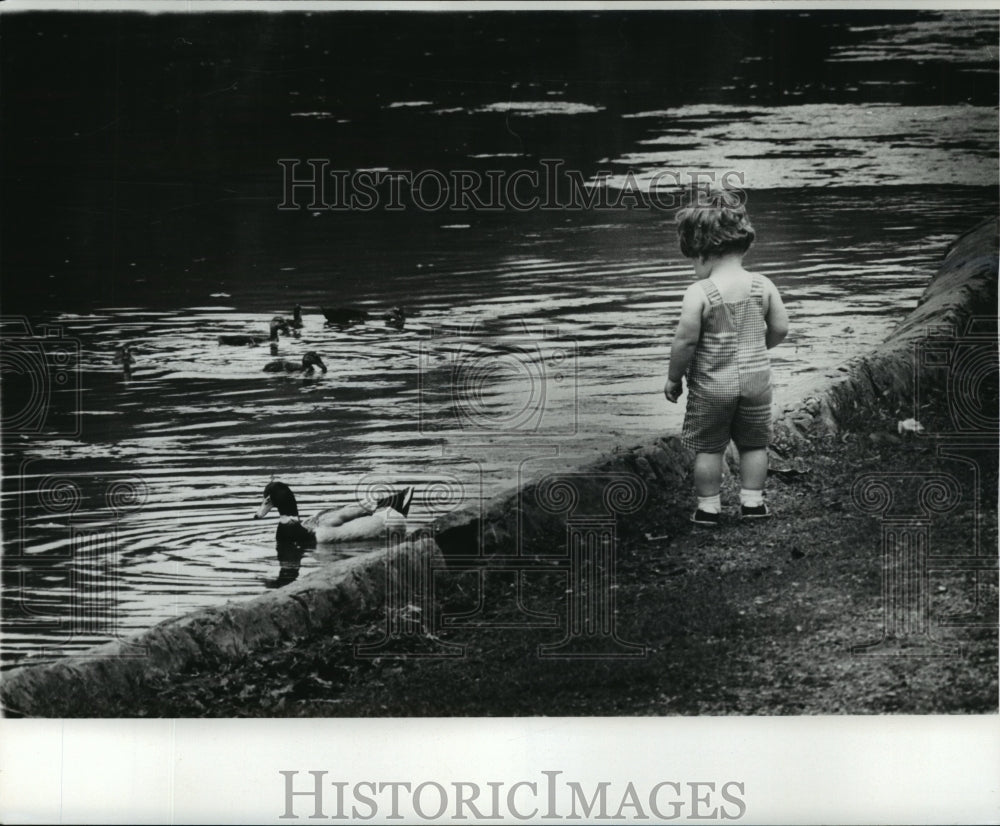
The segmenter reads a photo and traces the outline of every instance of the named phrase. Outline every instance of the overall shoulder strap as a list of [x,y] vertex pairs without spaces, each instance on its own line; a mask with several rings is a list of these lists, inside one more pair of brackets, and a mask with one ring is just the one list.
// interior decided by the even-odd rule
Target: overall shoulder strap
[[710,304],[713,307],[724,303],[720,292],[711,280],[712,279],[704,279],[697,283],[699,283],[706,294]]

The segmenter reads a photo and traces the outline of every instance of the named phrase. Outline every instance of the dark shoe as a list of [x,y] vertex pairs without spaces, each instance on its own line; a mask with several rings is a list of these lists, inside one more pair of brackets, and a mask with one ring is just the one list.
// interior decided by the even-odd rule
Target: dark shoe
[[698,508],[691,517],[691,522],[697,525],[712,527],[718,527],[720,519],[720,514],[704,511]]
[[741,519],[758,519],[769,518],[771,515],[765,503],[758,506],[741,506]]

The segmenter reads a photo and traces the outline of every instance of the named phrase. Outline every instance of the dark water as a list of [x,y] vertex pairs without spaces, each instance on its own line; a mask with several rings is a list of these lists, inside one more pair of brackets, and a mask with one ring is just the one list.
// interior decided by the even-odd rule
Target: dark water
[[[951,239],[997,209],[996,15],[725,15],[676,15],[542,15],[529,27],[515,15],[391,16],[149,17],[3,16],[3,197],[4,432],[3,437],[4,663],[63,654],[204,605],[252,595],[285,581],[273,541],[274,524],[249,518],[272,474],[292,485],[303,513],[354,500],[381,483],[416,485],[413,519],[428,519],[455,503],[493,494],[526,474],[677,428],[684,410],[665,405],[661,387],[680,296],[692,273],[676,249],[670,213],[658,210],[386,211],[277,210],[283,186],[277,158],[329,158],[336,169],[538,169],[542,158],[558,158],[587,177],[606,169],[612,190],[631,174],[641,187],[661,170],[741,173],[759,240],[747,263],[779,284],[792,317],[793,334],[773,355],[776,381],[830,369],[881,340],[917,299]],[[330,372],[317,378],[264,373],[272,349],[220,347],[220,333],[259,331],[298,302],[306,310],[303,330],[276,345],[282,358],[319,351]],[[406,307],[412,316],[401,331],[374,321],[345,329],[324,325],[321,306]],[[299,561],[304,571],[371,544],[310,551]],[[718,61],[692,68],[694,32],[715,44]],[[136,358],[128,381],[114,356],[126,342]],[[668,32],[677,49],[654,48]]]

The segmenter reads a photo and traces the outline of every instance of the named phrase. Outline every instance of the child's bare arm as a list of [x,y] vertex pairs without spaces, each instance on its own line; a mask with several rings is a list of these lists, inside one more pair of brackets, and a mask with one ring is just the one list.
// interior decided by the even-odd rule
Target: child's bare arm
[[765,318],[767,329],[765,341],[767,349],[771,349],[781,343],[788,334],[789,324],[788,316],[777,288],[768,279],[767,283],[768,297],[768,308]]
[[672,346],[667,381],[664,391],[668,400],[675,401],[682,391],[681,383],[700,339],[702,315],[704,303],[704,292],[696,283],[688,288],[683,298],[680,317]]

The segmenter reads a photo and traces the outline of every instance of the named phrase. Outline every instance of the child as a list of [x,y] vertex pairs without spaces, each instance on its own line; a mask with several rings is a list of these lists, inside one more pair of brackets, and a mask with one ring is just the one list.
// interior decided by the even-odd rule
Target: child
[[772,395],[768,351],[787,336],[788,318],[779,293],[768,278],[745,271],[741,261],[756,236],[736,191],[715,193],[707,206],[682,209],[677,217],[681,253],[692,260],[697,281],[686,290],[671,353],[668,376],[664,389],[666,399],[674,404],[682,392],[682,377],[688,376],[689,397],[682,433],[682,444],[695,451],[694,480],[698,503],[691,520],[698,525],[715,526],[719,524],[722,460],[730,439],[735,442],[740,454],[741,518],[764,518],[770,515],[762,495],[767,472]]

